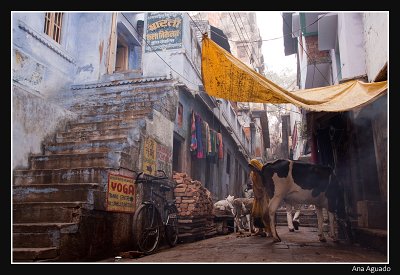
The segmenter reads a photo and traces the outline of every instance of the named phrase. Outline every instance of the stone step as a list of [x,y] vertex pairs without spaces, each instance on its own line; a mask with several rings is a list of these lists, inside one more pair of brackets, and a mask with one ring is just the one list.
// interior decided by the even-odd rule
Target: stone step
[[71,201],[93,201],[93,190],[98,190],[100,184],[94,183],[79,183],[65,184],[59,183],[57,184],[37,184],[18,186],[14,186],[13,191],[13,202],[53,202],[62,201],[66,202]]
[[127,137],[111,138],[102,137],[96,140],[94,139],[88,141],[84,141],[54,142],[50,142],[44,145],[45,155],[60,154],[73,154],[90,153],[101,152],[118,151],[122,151],[125,147],[130,146],[136,146],[129,143]]
[[125,112],[135,110],[139,111],[147,107],[147,108],[152,107],[155,103],[159,101],[159,98],[150,99],[150,96],[147,96],[148,99],[143,99],[139,100],[135,97],[127,97],[123,99],[113,99],[109,101],[85,103],[83,104],[73,106],[70,110],[75,113],[80,114],[84,114],[93,116],[94,115],[112,113]]
[[69,168],[47,169],[41,169],[33,170],[29,169],[19,170],[13,170],[13,186],[29,185],[42,184],[54,184],[61,183],[65,184],[70,183],[76,183],[85,182],[89,183],[94,182],[99,183],[107,181],[108,171],[112,167],[86,167],[82,168]]
[[81,94],[78,96],[74,97],[73,102],[70,106],[69,109],[75,112],[86,109],[91,110],[92,107],[108,107],[113,106],[123,108],[132,109],[136,106],[140,106],[144,102],[151,102],[155,103],[168,94],[173,88],[164,86],[162,87],[149,87],[145,89],[140,89],[136,88],[125,90],[121,90],[119,89],[111,91],[106,92],[103,90],[99,90],[90,94]]
[[98,82],[103,82],[122,81],[126,79],[138,79],[142,78],[142,70],[140,69],[134,69],[132,70],[120,72],[113,72],[113,74],[104,74],[100,76],[100,81]]
[[55,247],[46,247],[42,248],[14,248],[13,251],[13,261],[20,262],[34,262],[42,260],[53,259],[57,258],[59,253],[59,248]]
[[87,108],[103,106],[120,106],[133,104],[133,106],[137,103],[157,101],[165,92],[164,89],[158,89],[152,92],[149,88],[145,90],[136,91],[128,90],[122,91],[120,90],[112,92],[103,92],[95,94],[94,95],[85,97],[85,100],[76,101],[70,108],[72,110],[78,110],[83,108]]
[[[302,209],[299,216],[300,226],[307,226],[316,227],[317,225],[317,218],[315,210]],[[287,226],[287,215],[285,210],[279,210],[277,211],[276,212],[276,222],[278,226]]]
[[144,119],[142,115],[137,116],[137,117],[129,119],[120,119],[108,120],[96,122],[79,122],[75,121],[68,124],[67,128],[67,132],[89,131],[106,130],[125,128],[135,128],[139,126],[144,126]]
[[78,223],[55,223],[52,222],[48,223],[14,223],[13,226],[13,233],[40,233],[52,231],[60,231],[60,233],[74,233],[78,232]]
[[56,140],[58,143],[69,142],[85,141],[98,140],[100,136],[105,139],[109,139],[126,137],[138,131],[132,127],[125,127],[123,128],[106,129],[100,130],[87,130],[81,129],[76,131],[60,132],[56,134]]
[[80,217],[85,210],[89,210],[93,208],[93,204],[83,201],[76,201],[74,202],[23,202],[19,203],[15,202],[13,204],[13,223],[48,223],[52,222],[57,223],[75,223],[80,221]]
[[53,231],[55,232],[33,233],[13,233],[13,247],[16,248],[31,248],[52,247],[58,247],[60,244],[60,236],[59,232]]
[[31,156],[30,159],[31,169],[48,169],[69,168],[92,167],[102,166],[107,167],[112,167],[116,168],[120,166],[121,158],[121,152],[114,152],[105,152],[66,154],[47,155],[35,156]]
[[19,224],[13,224],[13,248],[29,248],[52,247],[60,247],[60,239],[62,234],[69,234],[78,232],[78,223],[23,223]]
[[80,90],[71,90],[71,93],[68,99],[72,102],[69,102],[70,107],[75,108],[98,105],[100,104],[113,102],[121,104],[128,101],[137,102],[153,100],[157,100],[160,96],[160,94],[167,93],[174,89],[169,80],[169,83],[154,83],[156,82],[139,84],[138,82],[132,85],[124,85],[124,87],[119,86],[109,87],[101,87],[95,88],[94,86],[88,89]]
[[80,115],[80,119],[76,120],[77,123],[90,122],[97,122],[113,120],[120,119],[127,120],[132,119],[136,119],[141,118],[145,116],[151,115],[153,109],[150,107],[143,107],[142,109],[125,111],[110,113],[90,114],[86,114]]

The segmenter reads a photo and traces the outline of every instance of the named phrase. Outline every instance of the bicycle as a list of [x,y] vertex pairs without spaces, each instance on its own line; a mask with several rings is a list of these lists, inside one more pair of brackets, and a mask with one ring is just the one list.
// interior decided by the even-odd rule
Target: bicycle
[[[135,212],[134,218],[133,233],[136,238],[139,249],[146,254],[152,254],[158,247],[163,235],[170,248],[176,245],[178,238],[178,212],[174,202],[168,201],[164,193],[173,189],[167,185],[168,178],[163,170],[156,170],[164,175],[161,176],[155,176],[146,174],[142,172],[137,175],[135,182],[135,184],[141,183],[150,184],[150,195],[148,200],[143,201],[141,205]],[[161,195],[154,191],[153,183],[159,184],[159,189],[163,194]],[[162,211],[159,210],[159,202],[154,198],[157,197],[162,200]]]

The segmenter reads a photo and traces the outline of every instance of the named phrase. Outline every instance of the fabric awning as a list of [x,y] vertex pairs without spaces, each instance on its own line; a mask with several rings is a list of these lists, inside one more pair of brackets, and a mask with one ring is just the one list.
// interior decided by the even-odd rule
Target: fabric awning
[[204,35],[202,45],[202,79],[205,90],[209,95],[216,97],[238,102],[275,103],[275,104],[290,103],[302,108],[313,111],[338,112],[345,111],[368,104],[387,92],[387,81],[369,83],[365,83],[357,80],[353,80],[337,85],[316,88],[301,90],[290,92],[269,80],[260,74],[251,69],[245,64],[226,51],[206,36]]

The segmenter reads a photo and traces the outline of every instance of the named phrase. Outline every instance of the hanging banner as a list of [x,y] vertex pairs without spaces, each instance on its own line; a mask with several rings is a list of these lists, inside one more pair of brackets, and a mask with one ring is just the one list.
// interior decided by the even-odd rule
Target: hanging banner
[[286,103],[290,103],[307,110],[315,111],[336,112],[346,111],[363,106],[375,100],[387,92],[387,81],[369,83],[353,80],[336,85],[295,91],[289,91],[281,87],[250,68],[206,36],[204,36],[202,43],[202,79],[205,90],[210,96],[212,96],[238,102],[273,103],[279,104]]
[[108,176],[108,185],[106,205],[106,210],[116,212],[122,212],[135,213],[135,189],[133,181],[133,178],[110,173]]
[[147,18],[146,39],[147,41],[145,49],[146,52],[158,51],[163,50],[181,48],[182,46],[182,21],[183,23],[182,13],[170,13],[162,12],[160,13],[148,13]]

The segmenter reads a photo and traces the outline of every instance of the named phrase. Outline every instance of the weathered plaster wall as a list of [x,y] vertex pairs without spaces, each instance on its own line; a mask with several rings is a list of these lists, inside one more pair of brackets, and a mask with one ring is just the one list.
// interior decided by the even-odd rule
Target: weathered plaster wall
[[146,128],[147,134],[155,138],[163,144],[171,148],[172,148],[173,144],[173,135],[174,123],[166,118],[159,112],[155,110],[153,112],[153,119],[151,120],[146,120]]
[[54,96],[62,90],[68,89],[70,84],[78,84],[96,81],[106,72],[109,54],[112,13],[78,13],[68,12],[64,13],[60,45],[43,32],[45,13],[36,13],[14,13],[12,18],[13,26],[13,80],[41,93],[46,97]]
[[365,54],[366,56],[366,68],[368,76],[368,81],[374,81],[379,72],[384,66],[387,61],[388,63],[388,18],[389,20],[388,12],[376,13],[363,13],[364,31]]
[[68,38],[75,42],[75,50],[77,62],[76,67],[76,76],[74,79],[74,84],[90,82],[99,80],[101,75],[106,73],[109,48],[110,41],[112,13],[108,12],[109,13],[82,13],[76,14],[71,23],[78,28],[75,36]]
[[54,104],[50,103],[41,97],[33,93],[14,85],[12,95],[12,168],[28,168],[28,158],[29,154],[36,154],[41,153],[41,145],[44,138],[53,135],[56,129],[64,127],[67,121],[76,117],[76,115]]
[[363,26],[362,13],[338,13],[338,38],[339,44],[341,65],[336,64],[341,67],[342,78],[351,78],[357,76],[364,75],[366,72],[365,64],[366,60],[364,47]]
[[[68,23],[63,29],[61,40],[61,45],[57,43],[43,32],[44,18],[44,13],[14,13],[12,19],[13,63],[12,76],[12,80],[28,87],[30,89],[37,91],[46,97],[62,89],[73,80],[72,74],[74,70],[74,55],[66,42],[69,28]],[[67,14],[66,20],[70,17]]]

